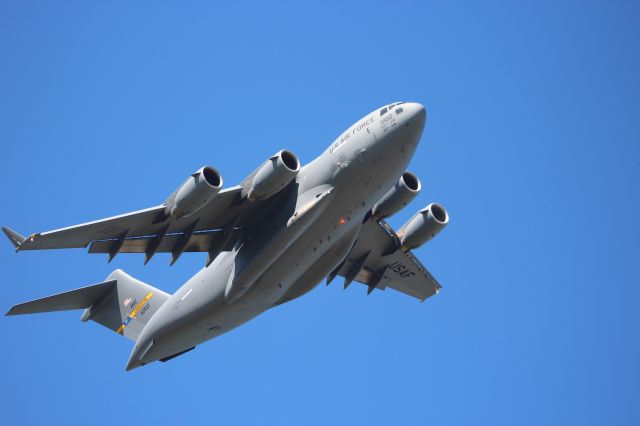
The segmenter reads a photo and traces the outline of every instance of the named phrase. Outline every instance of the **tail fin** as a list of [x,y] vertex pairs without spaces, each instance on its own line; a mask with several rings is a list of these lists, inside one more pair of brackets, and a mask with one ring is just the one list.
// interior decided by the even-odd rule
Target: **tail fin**
[[104,282],[13,306],[6,315],[16,315],[79,309],[85,309],[81,317],[82,321],[92,320],[123,335],[131,340],[135,341],[149,319],[170,296],[170,295],[130,276],[123,271],[119,269],[111,273]]

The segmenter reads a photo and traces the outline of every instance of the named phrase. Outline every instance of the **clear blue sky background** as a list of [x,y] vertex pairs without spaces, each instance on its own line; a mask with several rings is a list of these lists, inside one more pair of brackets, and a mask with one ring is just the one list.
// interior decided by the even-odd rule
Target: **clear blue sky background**
[[[640,3],[611,1],[355,2],[300,4],[296,2],[176,2],[172,3],[0,1],[0,141],[4,158],[0,169],[1,221],[27,234],[148,207],[162,202],[189,173],[208,163],[220,169],[228,186],[236,183],[275,151],[287,147],[308,163],[351,123],[380,105],[399,100],[419,101],[427,107],[430,119],[410,169],[420,175],[425,189],[409,208],[390,220],[396,227],[427,202],[440,201],[450,210],[451,224],[437,239],[415,252],[443,283],[443,292],[422,304],[391,290],[367,296],[363,286],[322,285],[302,299],[273,310],[246,325],[175,360],[124,373],[131,342],[94,323],[81,324],[78,312],[0,318],[1,424],[242,424],[621,425],[640,424],[639,258],[640,218]],[[167,291],[173,291],[204,264],[204,255],[187,254],[171,269],[166,255],[157,255],[146,268],[140,255],[121,256],[108,265],[104,255],[88,255],[82,250],[14,253],[7,241],[0,252],[3,275],[0,307],[101,281],[116,267]]]

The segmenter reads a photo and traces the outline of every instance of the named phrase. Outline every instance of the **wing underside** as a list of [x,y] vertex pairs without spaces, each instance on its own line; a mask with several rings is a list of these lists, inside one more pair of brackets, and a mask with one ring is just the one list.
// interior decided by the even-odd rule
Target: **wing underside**
[[[276,203],[278,196],[261,203],[249,203],[242,196],[242,186],[237,186],[220,191],[214,199],[199,211],[197,215],[175,219],[167,216],[165,204],[158,206],[100,220],[32,235],[26,238],[7,228],[2,228],[18,251],[31,250],[89,247],[89,253],[107,253],[110,261],[119,253],[145,253],[145,264],[158,252],[170,252],[172,265],[185,252],[208,252],[207,265],[222,251],[226,250],[244,224],[256,220],[256,215],[267,209],[266,203]],[[393,229],[383,220],[378,221],[369,219],[363,224],[357,241],[347,257],[330,275],[328,281],[339,275],[345,277],[345,287],[354,281],[367,284],[369,293],[375,289],[383,290],[388,287],[422,300],[438,292],[441,287],[439,283],[412,253],[401,249],[398,237]]]
[[88,246],[90,253],[108,253],[110,261],[117,253],[144,253],[146,262],[157,252],[172,252],[172,264],[184,252],[208,252],[210,261],[223,249],[230,238],[242,224],[240,218],[251,218],[251,211],[255,211],[261,207],[258,203],[249,203],[241,196],[242,188],[237,186],[220,191],[214,199],[194,215],[177,219],[171,217],[166,214],[166,206],[162,205],[117,216],[60,229],[31,235],[25,238],[7,228],[4,231],[16,247],[16,251],[31,250],[73,248],[84,248]]
[[368,293],[371,293],[374,289],[383,290],[388,287],[416,298],[422,301],[438,292],[441,286],[421,262],[409,251],[403,251],[400,247],[399,240],[394,230],[383,220],[378,221],[368,220],[363,225],[357,241],[348,256],[332,273],[328,278],[328,283],[337,275],[343,276],[345,280],[345,288],[354,281],[362,283],[368,286]]

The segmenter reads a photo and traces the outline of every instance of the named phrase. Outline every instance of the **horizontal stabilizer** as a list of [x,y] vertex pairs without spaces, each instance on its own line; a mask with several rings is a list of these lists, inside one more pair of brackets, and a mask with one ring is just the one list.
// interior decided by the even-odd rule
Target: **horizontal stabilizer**
[[148,321],[166,301],[170,296],[166,293],[132,277],[118,269],[111,273],[107,278],[105,282],[16,305],[7,312],[7,316],[78,309],[86,309],[81,317],[82,321],[92,320],[130,339],[135,341]]
[[97,301],[102,299],[116,284],[116,280],[113,280],[73,290],[24,303],[14,306],[7,312],[6,316],[48,312],[69,310],[82,309],[90,307]]
[[3,225],[2,230],[17,250],[18,249],[19,249],[22,244],[25,240],[25,237],[5,226],[4,227]]

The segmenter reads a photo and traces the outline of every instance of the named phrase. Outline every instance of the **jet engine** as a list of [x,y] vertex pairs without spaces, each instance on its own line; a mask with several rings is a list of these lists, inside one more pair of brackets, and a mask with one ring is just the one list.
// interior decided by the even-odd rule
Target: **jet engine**
[[251,183],[247,192],[247,198],[251,201],[268,198],[275,194],[292,181],[296,176],[300,169],[300,162],[297,156],[292,152],[288,150],[282,150],[271,157],[256,171],[251,180]]
[[221,175],[217,170],[209,166],[205,166],[194,173],[170,196],[166,203],[167,207],[167,213],[173,217],[178,218],[191,215],[201,208],[217,195],[221,188],[223,181]]
[[413,173],[406,171],[401,177],[394,187],[389,190],[374,206],[372,210],[373,216],[378,219],[384,218],[392,215],[396,213],[404,207],[417,196],[421,189],[421,184],[419,178]]
[[437,235],[449,222],[449,216],[445,208],[441,204],[433,203],[419,211],[401,227],[397,233],[400,239],[402,249],[406,251],[418,247],[422,245]]

